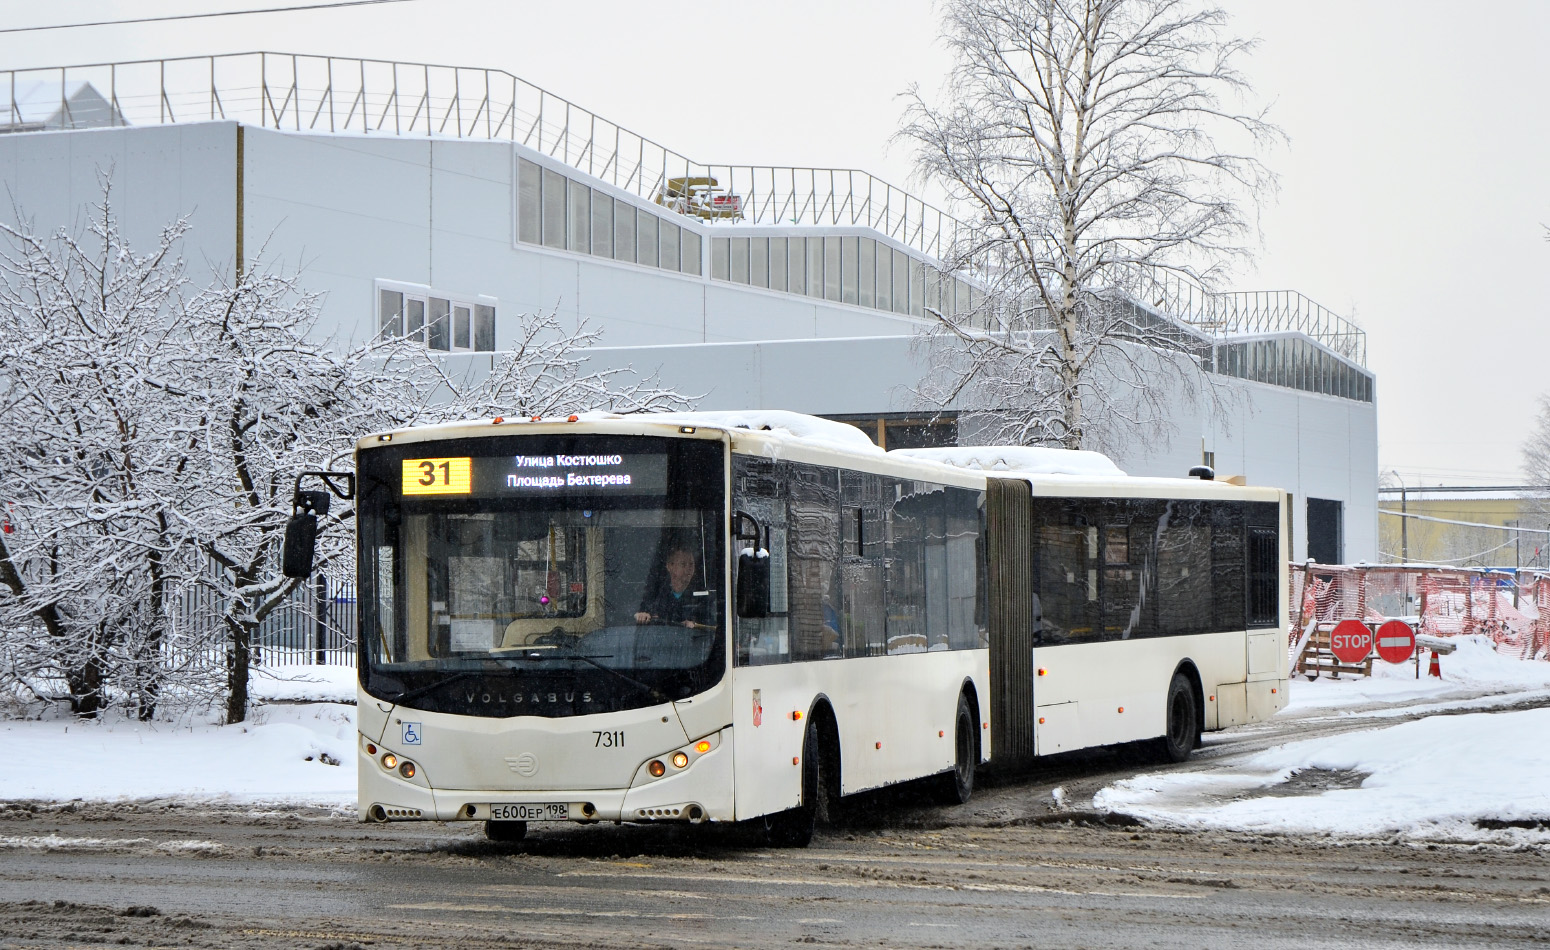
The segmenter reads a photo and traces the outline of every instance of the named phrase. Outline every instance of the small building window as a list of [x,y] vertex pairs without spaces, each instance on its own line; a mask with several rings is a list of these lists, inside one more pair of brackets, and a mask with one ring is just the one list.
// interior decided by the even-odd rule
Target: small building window
[[388,286],[377,286],[378,309],[377,320],[383,338],[400,335],[418,342],[430,349],[445,352],[494,352],[496,343],[496,303],[492,298],[473,295],[445,294],[424,286],[384,281]]

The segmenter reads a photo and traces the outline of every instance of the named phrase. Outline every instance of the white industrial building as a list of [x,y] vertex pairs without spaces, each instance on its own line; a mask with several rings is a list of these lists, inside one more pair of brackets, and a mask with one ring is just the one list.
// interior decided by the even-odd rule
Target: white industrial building
[[[18,209],[41,231],[77,226],[110,175],[114,205],[130,238],[149,243],[168,220],[187,214],[194,227],[184,254],[193,265],[228,269],[241,258],[300,270],[305,287],[325,294],[324,330],[343,340],[363,339],[386,327],[423,336],[428,346],[475,361],[515,340],[517,315],[549,309],[603,331],[591,359],[653,373],[709,409],[780,408],[846,419],[894,447],[951,441],[957,435],[951,412],[933,422],[908,393],[925,370],[910,343],[924,326],[923,307],[948,311],[974,303],[974,281],[941,275],[935,265],[957,222],[912,196],[859,171],[698,164],[501,71],[257,53],[0,74],[0,139],[1,219],[14,224]],[[1171,439],[1142,442],[1116,462],[1133,474],[1181,475],[1205,459],[1219,471],[1294,494],[1294,557],[1334,561],[1377,560],[1375,387],[1361,331],[1294,292],[1205,295],[1167,315],[1210,343],[1218,376],[1240,397],[1226,419],[1181,402]]]

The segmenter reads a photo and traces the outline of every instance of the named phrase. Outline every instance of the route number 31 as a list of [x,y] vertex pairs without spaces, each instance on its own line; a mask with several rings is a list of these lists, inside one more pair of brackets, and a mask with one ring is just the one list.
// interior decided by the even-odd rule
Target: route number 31
[[471,494],[471,458],[455,458],[407,459],[402,462],[402,494],[406,496],[417,495]]

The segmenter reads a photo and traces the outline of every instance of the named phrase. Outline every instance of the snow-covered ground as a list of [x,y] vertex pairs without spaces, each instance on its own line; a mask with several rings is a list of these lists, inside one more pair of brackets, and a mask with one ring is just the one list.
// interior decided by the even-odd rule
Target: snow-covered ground
[[[1442,658],[1443,679],[1415,678],[1413,668],[1376,663],[1373,679],[1293,681],[1287,716],[1296,716],[1310,726],[1360,716],[1373,727],[1291,742],[1265,750],[1231,766],[1135,776],[1102,790],[1093,800],[1096,808],[1130,814],[1156,824],[1174,827],[1409,840],[1550,845],[1550,707],[1498,712],[1471,712],[1550,697],[1550,663],[1510,659],[1495,654],[1484,637],[1459,640],[1458,653]],[[1446,713],[1389,726],[1384,720],[1419,712]]]
[[296,667],[276,669],[254,677],[253,692],[260,699],[248,723],[226,727],[205,722],[145,723],[119,718],[87,723],[62,719],[38,721],[0,721],[0,748],[6,753],[7,767],[0,771],[0,800],[96,800],[162,798],[220,799],[247,802],[301,802],[353,807],[356,791],[354,706],[355,682],[354,667]]
[[[1377,663],[1373,679],[1293,681],[1290,707],[1268,728],[1324,734],[1283,744],[1224,764],[1205,758],[1189,770],[1143,774],[1105,788],[1093,805],[1171,827],[1318,834],[1344,837],[1550,845],[1550,707],[1490,712],[1515,703],[1550,699],[1550,664],[1499,657],[1482,638],[1459,641],[1458,652],[1442,659],[1444,679],[1414,678],[1414,668]],[[306,802],[352,810],[355,796],[354,740],[354,671],[343,668],[298,667],[258,678],[254,692],[263,700],[245,725],[142,723],[121,719],[87,723],[63,720],[0,722],[0,746],[8,759],[0,773],[0,800],[91,800],[173,798],[259,803]],[[1393,725],[1394,717],[1448,712]],[[1356,727],[1332,735],[1328,724]]]

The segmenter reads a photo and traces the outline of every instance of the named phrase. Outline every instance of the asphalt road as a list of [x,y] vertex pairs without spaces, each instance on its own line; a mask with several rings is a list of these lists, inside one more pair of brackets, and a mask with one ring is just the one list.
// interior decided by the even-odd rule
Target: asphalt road
[[[1081,808],[1099,786],[1154,766],[1130,748],[1045,762],[1035,774],[1001,778],[960,809],[930,807],[906,790],[861,798],[806,850],[772,850],[734,829],[538,826],[521,845],[489,844],[473,825],[364,825],[326,810],[157,802],[0,805],[0,948],[102,946],[246,948],[595,947],[601,948],[838,946],[853,947],[1544,947],[1550,940],[1550,853],[1535,850],[1159,831]],[[1358,714],[1334,720],[1289,718],[1222,736],[1192,765],[1225,766],[1287,736],[1362,727]],[[1342,779],[1328,774],[1306,784],[1310,793]]]

